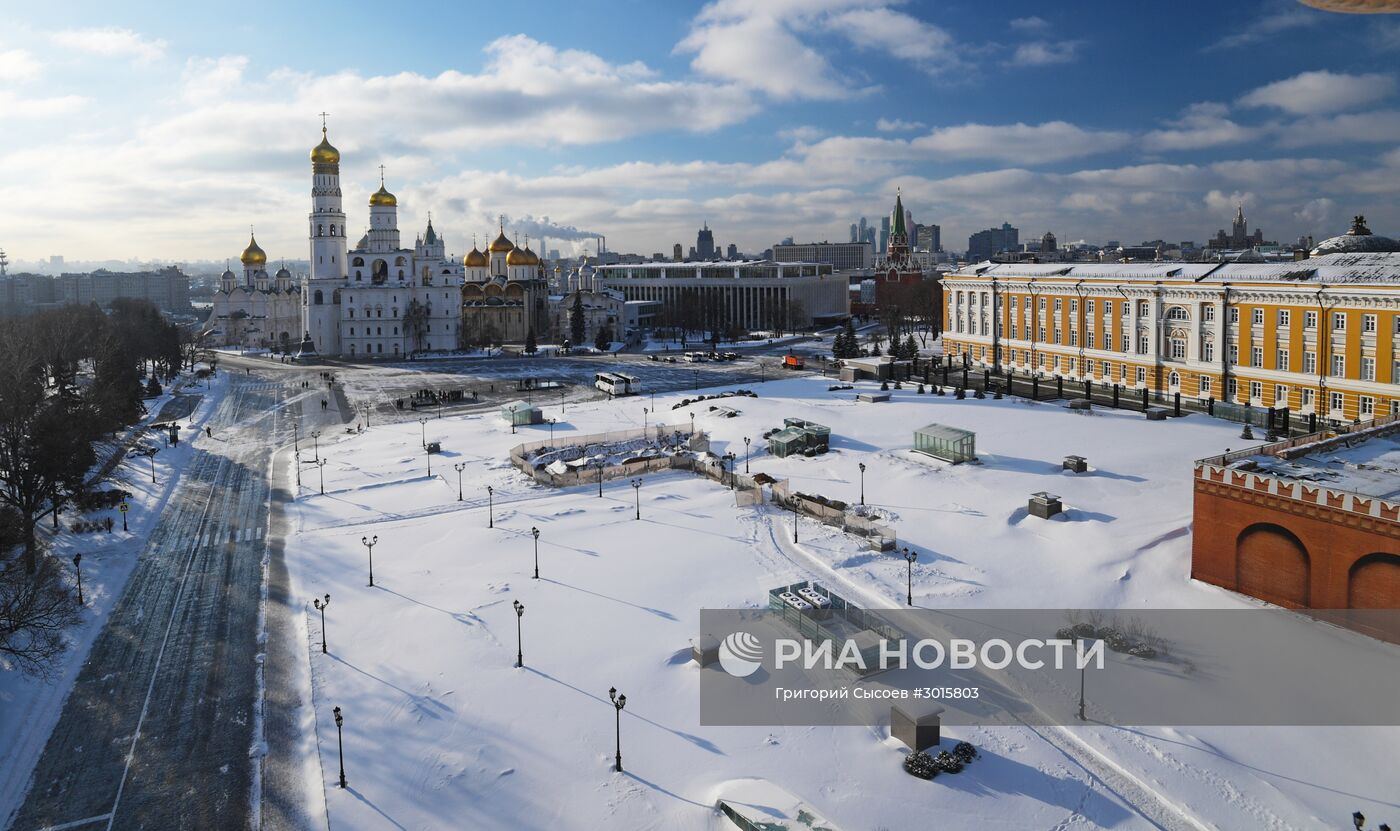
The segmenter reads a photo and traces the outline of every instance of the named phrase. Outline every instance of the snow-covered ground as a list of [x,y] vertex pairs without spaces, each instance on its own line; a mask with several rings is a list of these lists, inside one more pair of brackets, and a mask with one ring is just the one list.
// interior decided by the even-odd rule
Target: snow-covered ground
[[[535,485],[506,462],[510,446],[549,438],[548,425],[512,430],[493,413],[385,426],[323,445],[325,496],[314,464],[305,464],[287,551],[295,591],[306,598],[305,627],[325,797],[331,828],[723,828],[713,808],[717,797],[780,789],[846,831],[882,828],[1338,828],[1358,809],[1380,820],[1400,818],[1394,774],[1400,755],[1400,730],[1292,728],[947,728],[944,737],[974,743],[984,756],[963,773],[926,782],[902,773],[902,748],[879,729],[822,727],[706,728],[698,725],[698,670],[688,657],[701,609],[762,605],[774,585],[815,577],[869,605],[899,606],[904,588],[905,562],[807,520],[794,546],[789,514],[737,506],[729,490],[680,472],[648,477],[636,494],[625,480],[560,492]],[[1189,580],[1192,460],[1241,445],[1236,426],[1198,416],[1153,423],[1132,412],[1077,414],[1050,403],[963,400],[894,390],[891,403],[861,404],[810,376],[754,385],[761,399],[725,399],[742,414],[729,419],[709,417],[707,403],[670,411],[683,394],[656,397],[660,421],[710,430],[715,452],[745,454],[744,436],[753,438],[751,466],[806,491],[855,502],[864,461],[866,500],[887,511],[902,540],[921,555],[914,571],[915,604],[943,608],[1191,608],[1247,606],[1246,599]],[[639,407],[620,399],[544,407],[557,437],[641,426]],[[913,430],[931,421],[974,429],[981,464],[950,466],[910,452]],[[792,415],[832,427],[832,452],[820,458],[764,456],[761,434]],[[1069,509],[1065,522],[1026,519],[1026,496],[1041,489],[1058,493]],[[614,686],[629,697],[621,721],[625,775],[612,773],[614,716],[607,691]],[[347,790],[337,788],[336,705],[343,709]],[[310,600],[328,593],[326,656],[320,652],[321,622]],[[1060,472],[1067,453],[1089,458],[1088,476]],[[1154,825],[1134,808],[1146,798],[1166,806]],[[423,435],[445,448],[426,472]],[[522,628],[525,669],[514,669],[517,621]],[[362,538],[375,538],[373,589]],[[533,528],[539,528],[539,580],[535,580]],[[487,485],[494,489],[494,527],[488,527]]]
[[[224,395],[228,385],[227,373],[219,373],[210,383],[210,388],[186,377],[158,397],[144,402],[149,412],[133,430],[142,436],[141,444],[160,447],[154,458],[155,483],[151,481],[152,464],[149,456],[129,453],[100,488],[129,491],[126,532],[118,510],[92,512],[82,517],[96,522],[109,515],[115,523],[113,532],[74,534],[65,530],[76,517],[70,509],[59,518],[65,531],[53,535],[47,518],[40,529],[50,554],[71,568],[72,554],[81,552],[81,575],[85,603],[80,624],[67,633],[68,647],[47,678],[0,668],[0,746],[0,818],[9,817],[22,799],[31,772],[61,713],[68,694],[96,637],[100,634],[115,602],[121,595],[142,548],[194,453],[192,446],[200,429]],[[168,447],[158,433],[146,431],[145,426],[155,421],[163,405],[181,391],[203,396],[190,417],[179,419],[182,427],[179,447]]]

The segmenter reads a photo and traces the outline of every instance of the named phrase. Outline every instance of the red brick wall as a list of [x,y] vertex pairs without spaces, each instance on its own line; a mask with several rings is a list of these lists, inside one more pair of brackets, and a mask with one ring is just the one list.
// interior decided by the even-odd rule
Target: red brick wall
[[[1236,591],[1252,587],[1257,596],[1279,605],[1325,609],[1360,607],[1400,608],[1400,523],[1341,509],[1341,500],[1330,498],[1325,490],[1283,481],[1279,485],[1290,492],[1299,487],[1307,503],[1270,493],[1255,484],[1254,477],[1228,471],[1223,477],[1195,480],[1191,577]],[[1307,555],[1303,567],[1291,546],[1297,544]]]

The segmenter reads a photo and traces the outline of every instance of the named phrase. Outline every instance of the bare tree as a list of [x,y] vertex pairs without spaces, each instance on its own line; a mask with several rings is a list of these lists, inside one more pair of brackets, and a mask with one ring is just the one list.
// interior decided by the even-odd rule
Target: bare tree
[[78,607],[69,591],[57,561],[46,557],[33,573],[26,573],[16,562],[0,563],[0,659],[27,673],[48,676],[53,668],[53,661],[64,649],[64,630],[77,621]]

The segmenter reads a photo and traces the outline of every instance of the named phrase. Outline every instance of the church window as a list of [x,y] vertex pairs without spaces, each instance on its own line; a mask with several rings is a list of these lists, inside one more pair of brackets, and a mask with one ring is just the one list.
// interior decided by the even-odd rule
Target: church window
[[321,290],[316,290],[314,294],[314,303],[317,305],[321,305],[323,302],[323,295]]
[[352,308],[351,307],[348,311],[349,318],[352,319],[354,318],[354,309]]
[[333,224],[330,227],[330,236],[334,237],[335,235],[336,237],[336,228]]
[[324,232],[324,225],[317,225],[317,237],[323,236]]

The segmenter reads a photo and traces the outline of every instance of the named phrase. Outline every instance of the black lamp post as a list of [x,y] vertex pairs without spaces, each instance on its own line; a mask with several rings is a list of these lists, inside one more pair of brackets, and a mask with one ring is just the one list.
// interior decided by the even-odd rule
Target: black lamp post
[[459,475],[459,492],[458,501],[463,501],[462,478],[462,474],[466,466],[466,463],[457,463],[453,465],[454,468]]
[[486,489],[488,493],[488,528],[494,528],[493,496],[493,487],[488,485]]
[[328,593],[324,597],[324,602],[320,599],[313,599],[313,604],[316,609],[320,611],[321,617],[322,650],[324,654],[328,652],[327,648],[325,622],[325,610],[328,606],[330,601],[330,597]]
[[649,412],[648,408],[644,407],[643,409],[644,419],[644,436],[647,431],[648,425],[648,416]]
[[860,473],[860,505],[865,506],[864,480],[864,475],[866,468],[865,463],[861,462],[858,466]]
[[421,445],[426,449],[426,423],[428,419],[420,417],[418,420],[420,424],[420,431],[421,435],[420,437]]
[[152,483],[157,483],[156,474],[156,469],[154,459],[157,450],[153,449],[149,457],[151,465],[151,479]]
[[370,425],[370,419],[371,405],[367,403],[363,405],[364,417],[364,423],[366,430]]
[[540,532],[537,527],[532,527],[531,532],[534,542],[534,559],[535,567],[533,577],[532,579],[539,579],[538,552],[538,543]]
[[85,605],[81,579],[81,573],[80,564],[82,557],[81,553],[74,553],[72,560],[76,571],[78,595],[78,602],[80,606]]
[[320,494],[324,496],[324,467],[327,462],[325,459],[318,459],[315,463],[317,464],[319,473],[320,485]]
[[789,493],[790,504],[793,512],[793,542],[798,543],[798,502],[795,494]]
[[733,452],[728,452],[722,458],[728,462],[731,490],[736,490],[735,475],[735,469],[736,457]]
[[615,768],[615,772],[622,772],[622,758],[620,750],[620,713],[624,709],[626,702],[626,696],[618,694],[617,689],[614,687],[609,689],[609,696],[615,709],[616,715],[615,727],[616,733],[616,745]]
[[369,586],[374,587],[372,552],[374,546],[378,541],[378,535],[371,537],[362,537],[362,543],[368,550],[369,574]]
[[599,498],[603,498],[603,475],[605,464],[605,459],[600,458],[598,462],[598,482],[599,490],[598,494]]
[[520,601],[514,599],[513,606],[517,615],[517,660],[515,666],[517,668],[523,668],[523,645],[521,629],[522,625],[521,621],[525,607]]
[[750,451],[751,437],[746,436],[744,439],[746,450],[746,456],[745,460],[746,466],[746,474],[750,473]]
[[292,423],[294,434],[294,449],[299,449],[299,429],[298,422],[294,419]]
[[554,427],[557,419],[551,418],[547,420],[550,428],[550,443],[552,448],[554,442]]
[[318,430],[316,431],[312,431],[311,435],[313,439],[313,444],[314,460],[319,462],[319,446],[318,439],[322,432]]
[[[1078,711],[1077,716],[1080,721],[1086,721],[1085,708],[1085,683],[1086,667],[1081,661],[1081,673]],[[1086,640],[1094,640],[1092,639],[1076,638],[1076,646]]]
[[431,452],[425,444],[423,448],[425,452],[425,457],[427,468],[427,474],[428,478],[432,478],[431,465]]
[[347,782],[345,773],[343,751],[343,720],[341,708],[338,706],[333,709],[335,723],[337,727],[340,770],[339,781],[339,787],[343,789],[347,787]]
[[128,504],[124,501],[119,505],[119,511],[122,517],[123,531],[127,531],[128,527],[127,514],[129,510]]
[[296,484],[299,489],[301,485],[301,470],[300,453],[299,448],[294,450],[295,472]]
[[695,420],[695,415],[692,410],[689,414],[691,425],[691,433],[693,437],[695,430],[694,418]]
[[640,521],[640,509],[639,492],[642,482],[642,478],[635,478],[631,480],[631,484],[634,489],[634,493],[636,504],[636,510],[635,519]]
[[902,552],[907,564],[907,588],[906,601],[907,605],[912,606],[912,565],[917,559],[917,552],[912,550],[906,546],[902,550]]

